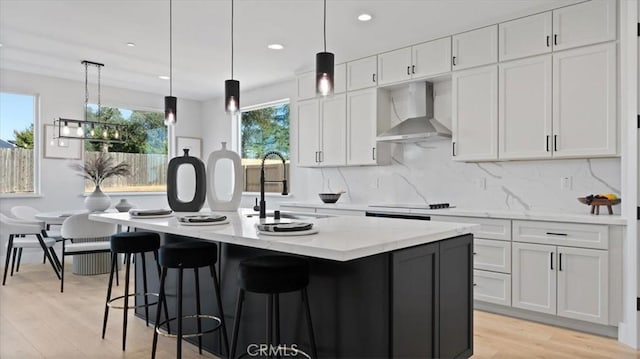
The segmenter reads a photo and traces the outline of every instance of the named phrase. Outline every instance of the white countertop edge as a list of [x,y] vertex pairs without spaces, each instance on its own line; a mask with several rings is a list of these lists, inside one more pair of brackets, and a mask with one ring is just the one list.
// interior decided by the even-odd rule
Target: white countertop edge
[[469,217],[528,220],[598,224],[617,225],[626,226],[627,222],[626,218],[619,215],[610,215],[606,214],[606,208],[604,214],[596,215],[588,214],[551,212],[547,213],[523,211],[487,210],[466,209],[462,208],[438,209],[433,210],[427,209],[415,209],[377,206],[373,207],[366,204],[357,205],[351,204],[299,203],[291,202],[293,203],[280,203],[281,206],[308,208],[337,209],[365,211],[382,211],[386,212],[424,214],[432,215]]

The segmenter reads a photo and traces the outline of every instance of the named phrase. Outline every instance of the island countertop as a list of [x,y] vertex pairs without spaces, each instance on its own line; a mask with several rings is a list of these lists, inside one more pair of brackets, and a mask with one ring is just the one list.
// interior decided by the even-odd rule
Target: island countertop
[[[461,223],[422,221],[369,217],[352,217],[332,216],[324,218],[298,219],[293,221],[312,222],[317,230],[318,234],[295,236],[269,236],[257,233],[256,224],[261,222],[256,213],[248,209],[240,209],[236,212],[220,212],[228,217],[230,223],[206,226],[187,226],[179,224],[176,216],[195,213],[175,213],[173,217],[157,218],[133,218],[127,213],[98,213],[88,216],[92,220],[117,224],[143,229],[250,247],[338,261],[347,261],[418,245],[434,242],[469,233],[476,225]],[[246,215],[253,214],[251,218]],[[274,219],[268,219],[270,223]]]

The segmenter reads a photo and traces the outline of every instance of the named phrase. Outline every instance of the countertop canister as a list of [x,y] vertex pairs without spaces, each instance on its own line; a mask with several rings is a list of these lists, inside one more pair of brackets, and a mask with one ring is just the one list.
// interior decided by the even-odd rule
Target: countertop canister
[[[240,205],[244,179],[244,174],[239,153],[226,149],[226,142],[222,142],[221,149],[213,152],[209,155],[207,163],[207,172],[208,184],[207,199],[209,207],[213,211],[236,211]],[[231,200],[220,199],[216,190],[216,180],[223,176],[229,176],[233,175],[233,186]],[[232,171],[225,173],[216,173],[217,162],[221,160],[231,160],[233,167]],[[218,171],[222,171],[221,167]]]

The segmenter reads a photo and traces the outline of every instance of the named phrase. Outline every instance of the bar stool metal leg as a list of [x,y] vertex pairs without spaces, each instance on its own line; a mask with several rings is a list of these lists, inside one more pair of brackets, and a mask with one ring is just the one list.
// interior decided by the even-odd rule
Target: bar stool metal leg
[[[167,334],[171,334],[170,324],[168,320],[169,318],[168,308],[166,300],[165,299],[162,303],[163,308],[165,313],[165,317],[167,321],[166,326],[167,324]],[[162,277],[162,269],[159,263],[158,252],[156,249],[154,252],[153,250],[154,257],[156,262],[158,275],[161,280]],[[159,309],[161,304],[161,303],[159,300],[157,304]],[[155,317],[159,320],[159,314]]]
[[301,290],[302,300],[304,303],[307,320],[309,338],[311,343],[313,358],[318,358],[312,322],[311,317],[309,301],[308,300],[307,290],[308,289],[304,288]]
[[229,344],[227,331],[221,299],[220,288],[215,266],[211,264],[210,268],[213,279],[216,295],[216,300],[221,321],[223,338],[223,343],[225,347],[225,353],[229,356]]
[[178,282],[177,305],[177,316],[178,320],[177,343],[177,359],[181,359],[182,337],[182,316],[183,318],[182,309],[183,282],[183,268],[179,268],[178,273]]
[[112,287],[115,268],[117,265],[117,258],[112,252],[111,263],[111,268],[109,281],[108,285],[107,294],[105,305],[105,309],[103,321],[102,335],[102,339],[105,338],[107,322],[108,318],[109,310],[109,306],[108,304],[111,298]]
[[266,327],[267,325],[266,335],[266,339],[265,344],[269,345],[273,345],[273,330],[272,332],[273,326],[273,294],[268,294],[267,297],[267,320]]
[[[281,345],[280,338],[280,325],[279,304],[279,294],[275,294],[273,295],[274,299],[274,305],[275,327],[275,343],[276,347]],[[280,357],[278,351],[278,358]]]
[[239,289],[238,294],[236,308],[235,318],[232,337],[232,343],[229,358],[231,359],[235,358],[235,354],[237,345],[238,335],[240,326],[242,309],[245,293],[243,289]]
[[128,309],[129,287],[130,265],[130,261],[131,253],[124,254],[127,262],[126,266],[125,289],[123,315],[123,335],[122,350],[124,351],[126,347],[127,322],[128,314]]
[[[197,327],[198,333],[202,333],[200,313],[201,314],[200,296],[199,285],[199,268],[194,268],[195,291],[196,301],[196,309]],[[198,344],[199,354],[202,355],[202,336],[198,336]]]
[[[159,296],[156,312],[156,319],[154,327],[153,343],[152,348],[152,359],[155,359],[156,352],[157,346],[158,334],[158,330],[160,321],[161,307],[164,303],[166,309],[165,287],[165,283],[167,272],[167,268],[163,268],[160,275]],[[167,313],[166,318],[167,322],[170,319]]]
[[145,321],[147,328],[149,324],[148,295],[147,297],[148,290],[147,283],[146,268],[146,264],[145,253],[140,253],[142,267],[143,285],[143,295],[145,315]]

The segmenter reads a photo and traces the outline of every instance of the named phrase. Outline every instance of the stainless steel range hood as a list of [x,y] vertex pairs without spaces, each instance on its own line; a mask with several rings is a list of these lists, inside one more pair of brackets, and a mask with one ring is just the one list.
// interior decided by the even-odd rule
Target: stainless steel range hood
[[439,138],[451,138],[451,131],[434,118],[433,83],[425,82],[423,90],[422,83],[409,84],[414,87],[409,90],[411,97],[407,103],[410,108],[409,113],[413,115],[391,128],[387,131],[377,136],[376,140],[382,142],[410,143]]

